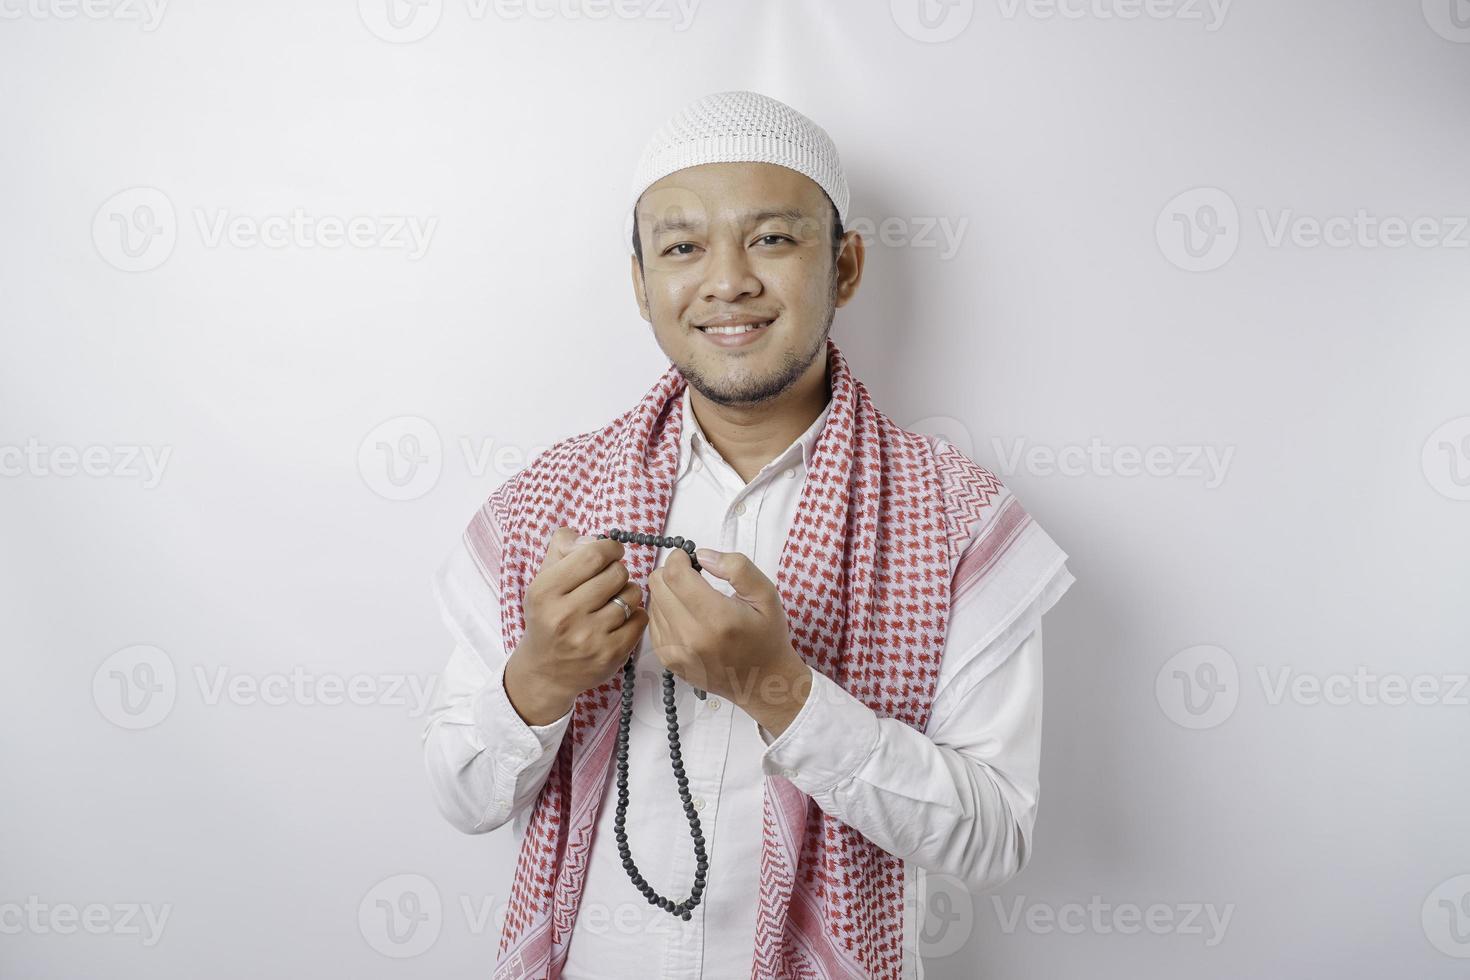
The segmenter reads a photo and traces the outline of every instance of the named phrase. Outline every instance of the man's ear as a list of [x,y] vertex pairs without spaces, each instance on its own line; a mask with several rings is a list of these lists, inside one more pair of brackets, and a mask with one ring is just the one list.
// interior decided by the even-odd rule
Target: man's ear
[[636,255],[630,253],[630,270],[635,299],[640,311],[641,316],[651,325],[651,316],[648,306],[641,268]]

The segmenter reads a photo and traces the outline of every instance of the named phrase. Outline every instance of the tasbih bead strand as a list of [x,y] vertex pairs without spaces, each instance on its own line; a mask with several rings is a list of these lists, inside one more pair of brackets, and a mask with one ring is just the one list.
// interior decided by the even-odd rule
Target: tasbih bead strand
[[[636,664],[636,656],[631,654],[623,669],[622,700],[616,751],[618,801],[614,821],[615,835],[623,867],[633,884],[649,903],[687,921],[701,900],[707,880],[708,860],[699,818],[688,788],[688,779],[683,767],[673,673],[666,667],[662,673],[663,701],[667,726],[670,757],[680,797],[690,828],[696,862],[693,887],[687,899],[677,902],[661,895],[643,877],[631,855],[626,829],[626,811],[629,798],[628,783],[628,744],[633,708]],[[695,544],[682,538],[627,532],[613,529],[597,538],[611,538],[621,542],[685,550],[695,571],[701,568],[694,554]],[[696,694],[703,699],[707,692],[696,689]]]

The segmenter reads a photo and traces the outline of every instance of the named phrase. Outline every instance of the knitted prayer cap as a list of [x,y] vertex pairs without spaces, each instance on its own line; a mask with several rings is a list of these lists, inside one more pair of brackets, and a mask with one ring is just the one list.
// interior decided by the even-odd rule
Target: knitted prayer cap
[[819,125],[784,103],[753,91],[728,91],[707,95],[685,106],[661,125],[645,146],[636,169],[632,187],[633,208],[645,189],[666,175],[685,168],[710,163],[735,162],[761,162],[781,165],[806,175],[826,192],[844,226],[848,217],[849,189],[834,142]]

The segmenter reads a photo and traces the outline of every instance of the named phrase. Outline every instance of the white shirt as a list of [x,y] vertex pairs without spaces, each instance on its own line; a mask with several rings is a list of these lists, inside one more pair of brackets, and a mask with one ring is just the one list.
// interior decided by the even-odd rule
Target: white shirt
[[[1046,561],[1039,591],[1029,596],[995,595],[957,578],[934,706],[923,734],[895,719],[884,719],[815,669],[809,700],[781,736],[774,739],[740,708],[714,695],[700,702],[682,679],[675,680],[684,766],[705,839],[710,865],[703,899],[687,922],[649,904],[628,879],[614,837],[616,768],[610,764],[581,903],[562,976],[568,980],[603,980],[610,977],[749,980],[758,898],[764,775],[782,774],[830,813],[905,862],[904,978],[919,978],[925,869],[951,876],[953,885],[978,892],[1008,881],[1028,862],[1038,801],[1042,695],[1041,616],[1074,581],[1058,548],[1033,521],[1010,545],[1001,561]],[[502,648],[477,655],[462,638],[452,653],[422,734],[435,805],[455,827],[471,835],[491,831],[511,820],[518,846],[571,715],[537,728],[524,723],[504,693]],[[699,431],[685,387],[679,466],[664,533],[694,539],[700,546],[747,554],[772,582],[829,404],[809,429],[746,484]],[[687,896],[695,873],[693,847],[669,760],[659,664],[645,630],[629,739],[628,847],[640,871],[659,893],[677,901]],[[997,609],[1011,609],[1005,629],[997,631]],[[499,641],[501,624],[493,622],[482,633]],[[729,595],[728,583],[706,576],[706,582]]]

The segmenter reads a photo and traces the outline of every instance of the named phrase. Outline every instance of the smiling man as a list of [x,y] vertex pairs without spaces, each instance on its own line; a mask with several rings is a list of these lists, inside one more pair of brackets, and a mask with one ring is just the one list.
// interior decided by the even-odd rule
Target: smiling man
[[819,126],[787,105],[751,91],[714,93],[685,107],[652,135],[635,173],[632,287],[668,366],[639,403],[602,428],[561,440],[488,497],[435,579],[438,598],[456,643],[423,735],[435,803],[456,828],[476,835],[512,822],[517,850],[495,978],[918,978],[925,873],[977,892],[1005,883],[1029,861],[1039,792],[1042,616],[1073,583],[1063,552],[995,477],[943,440],[905,430],[879,411],[829,335],[836,310],[855,296],[866,260],[861,237],[846,231],[849,191],[834,144]]

